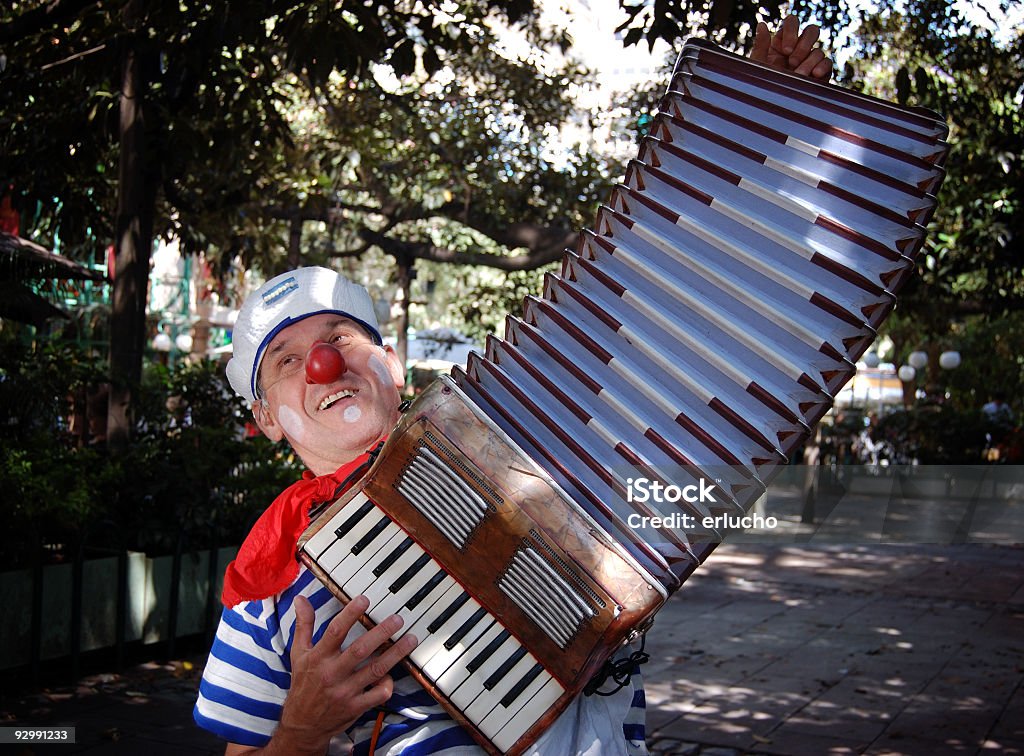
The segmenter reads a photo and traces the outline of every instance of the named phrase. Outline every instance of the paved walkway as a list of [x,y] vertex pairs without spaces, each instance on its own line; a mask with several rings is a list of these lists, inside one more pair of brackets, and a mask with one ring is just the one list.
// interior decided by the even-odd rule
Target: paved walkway
[[[658,616],[648,647],[653,659],[646,666],[649,744],[653,753],[722,756],[740,754],[899,754],[1024,753],[1024,548],[1008,546],[757,545],[728,544],[720,548]],[[125,674],[88,677],[76,687],[52,690],[4,703],[1,724],[65,724],[77,726],[77,746],[38,746],[36,753],[84,752],[91,754],[221,754],[222,746],[191,724],[191,713],[201,658],[166,665],[147,664]]]
[[718,550],[658,616],[648,646],[652,659],[646,670],[649,744],[656,754],[770,753],[775,754],[1024,754],[1024,548],[1000,546],[725,546]]

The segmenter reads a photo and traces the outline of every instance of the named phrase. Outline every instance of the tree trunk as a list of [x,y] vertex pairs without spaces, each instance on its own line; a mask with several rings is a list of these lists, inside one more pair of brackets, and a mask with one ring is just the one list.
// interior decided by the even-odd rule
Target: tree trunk
[[[115,257],[109,352],[111,387],[108,410],[107,437],[109,447],[114,451],[123,449],[130,440],[132,423],[130,409],[132,394],[140,383],[146,324],[146,307],[155,205],[156,184],[147,168],[146,134],[144,112],[144,77],[142,71],[142,56],[135,40],[129,37],[122,58],[122,89],[120,103],[120,138],[118,204],[115,231]],[[136,0],[126,10],[126,25],[131,29],[138,7]]]
[[288,254],[287,258],[289,270],[293,270],[301,266],[302,260],[302,251],[301,246],[302,242],[303,220],[301,214],[297,213],[292,216],[290,221]]
[[396,258],[397,264],[397,276],[399,288],[399,315],[396,327],[396,351],[404,369],[407,369],[409,316],[411,300],[411,283],[414,277],[413,258],[404,256]]

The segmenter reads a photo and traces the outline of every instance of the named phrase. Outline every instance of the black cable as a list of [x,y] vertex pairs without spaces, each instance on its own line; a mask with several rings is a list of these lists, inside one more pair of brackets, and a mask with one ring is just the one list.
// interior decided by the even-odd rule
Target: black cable
[[[641,634],[640,648],[624,658],[617,660],[609,659],[585,687],[584,694],[588,696],[594,695],[607,696],[613,695],[630,683],[631,677],[640,665],[649,661],[650,657],[644,650],[645,646],[646,636]],[[607,691],[599,690],[610,677],[618,685],[613,690]]]

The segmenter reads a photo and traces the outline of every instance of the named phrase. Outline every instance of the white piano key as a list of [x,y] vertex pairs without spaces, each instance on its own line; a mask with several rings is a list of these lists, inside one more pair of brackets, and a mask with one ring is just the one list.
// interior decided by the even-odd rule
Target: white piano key
[[[434,632],[427,632],[423,640],[416,648],[411,656],[413,662],[426,672],[426,666],[434,655],[444,652],[444,641],[448,638],[467,620],[480,608],[480,604],[471,598],[460,607],[458,611]],[[435,617],[465,591],[461,589],[451,595],[445,595],[443,603],[438,600]],[[444,667],[436,673],[444,672]]]
[[[334,515],[321,529],[308,540],[303,549],[315,559],[319,557],[325,550],[337,540],[335,530],[357,511],[361,506],[367,502],[367,497],[361,491],[341,510]],[[366,514],[363,519],[375,517],[374,512],[372,511]]]
[[[357,572],[362,568],[397,534],[403,532],[396,524],[391,522],[361,551],[357,554],[351,554],[352,545],[350,543],[346,557],[331,571],[332,578],[340,585],[346,585]],[[348,542],[347,537],[338,542]]]
[[[374,577],[373,572],[373,564],[368,564],[361,575],[368,575],[362,582],[367,583],[358,591],[370,599],[370,606],[376,605],[390,594],[389,589],[390,585],[421,557],[426,553],[417,544],[412,543],[380,577]],[[431,560],[406,586],[412,583],[420,585],[436,573],[436,564]],[[406,534],[402,533],[381,552],[382,557],[386,555],[405,540]],[[349,584],[356,583],[355,577]]]
[[509,706],[504,706],[499,702],[486,716],[476,723],[482,733],[492,740],[504,728],[506,724],[535,698],[545,686],[554,681],[549,673],[542,670],[538,675]]
[[[424,645],[430,641],[434,634],[428,631],[428,627],[441,612],[466,591],[452,578],[452,583],[412,624],[403,626],[401,633],[407,632],[411,633],[419,640],[419,644],[413,653],[417,658],[427,660],[436,649],[436,645],[431,652],[423,652],[417,653]],[[422,669],[422,664],[413,659],[413,662]],[[431,595],[437,594],[435,590]]]
[[375,509],[361,519],[351,530],[326,549],[318,560],[320,567],[333,576],[333,572],[342,561],[351,555],[351,549],[353,545],[374,527],[387,517],[382,512]]
[[414,661],[421,666],[424,672],[430,679],[434,680],[446,671],[454,660],[462,653],[489,627],[493,618],[484,615],[449,651],[443,644],[481,609],[481,605],[470,597],[463,605],[434,632],[430,633],[427,645]]
[[[439,584],[434,587],[427,596],[411,610],[404,605],[419,589],[419,585],[409,584],[397,593],[388,595],[384,600],[370,609],[368,613],[373,621],[379,623],[392,614],[397,614],[403,618],[403,626],[391,636],[394,641],[409,631],[422,643],[427,634],[425,628],[431,622],[430,617],[435,616],[439,610],[434,608],[435,604],[439,604],[447,592],[455,586],[460,593],[462,589],[452,577],[446,575]],[[414,633],[413,628],[418,626],[418,621],[427,614],[427,622]]]
[[546,713],[564,693],[564,688],[552,677],[536,694],[527,700],[525,704],[491,740],[500,751],[508,751],[516,741]]
[[[508,671],[502,680],[490,690],[483,689],[477,697],[465,710],[466,717],[478,725],[484,721],[495,708],[500,708],[509,715],[503,719],[507,721],[523,704],[528,699],[524,697],[527,693],[525,689],[509,707],[501,707],[500,702],[513,687],[537,662],[536,658],[528,653],[521,659]],[[538,679],[546,674],[542,671],[538,676]]]
[[[510,636],[477,670],[470,675],[451,696],[452,701],[474,722],[488,712],[501,700],[501,696],[494,697],[494,691],[487,691],[485,683],[522,645],[514,636]],[[469,716],[469,711],[476,702],[480,702],[476,710],[477,716]]]
[[488,615],[483,618],[450,652],[441,645],[441,650],[433,655],[424,670],[442,692],[449,695],[470,676],[466,663],[505,630]]

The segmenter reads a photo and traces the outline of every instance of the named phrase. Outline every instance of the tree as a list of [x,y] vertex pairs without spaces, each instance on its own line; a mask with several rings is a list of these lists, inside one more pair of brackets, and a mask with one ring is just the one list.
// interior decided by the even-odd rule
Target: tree
[[[401,74],[411,63],[414,37],[431,48],[425,63],[433,68],[444,51],[471,51],[478,42],[470,35],[450,34],[455,23],[482,23],[493,15],[513,24],[531,22],[532,2],[499,3],[483,0],[466,7],[463,20],[446,16],[439,3],[378,3],[326,5],[312,0],[280,0],[243,4],[76,0],[23,0],[0,12],[0,128],[3,132],[4,184],[14,183],[18,207],[37,209],[38,227],[76,256],[96,257],[112,238],[116,249],[110,355],[111,371],[110,442],[117,447],[127,441],[129,398],[140,377],[145,330],[145,292],[153,234],[175,230],[187,241],[204,238],[203,229],[192,229],[191,214],[202,207],[202,219],[241,205],[253,195],[254,180],[290,141],[287,123],[279,107],[283,73],[315,93],[325,85],[332,70],[355,76],[366,73],[374,62],[387,61]],[[116,159],[120,167],[116,182],[110,169]]]
[[[993,30],[970,24],[955,8],[936,13],[936,3],[920,2],[905,15],[892,13],[866,17],[858,35],[863,50],[845,74],[852,85],[903,104],[928,108],[944,114],[950,127],[947,172],[926,244],[917,258],[917,275],[901,293],[901,316],[889,329],[898,343],[897,360],[915,349],[925,348],[931,355],[927,381],[932,394],[940,390],[939,351],[959,347],[965,356],[965,367],[952,376],[956,398],[963,404],[979,404],[999,383],[1012,394],[1022,389],[1019,365],[1001,354],[1019,339],[1020,314],[1024,311],[1024,129],[1019,93],[1024,85],[1024,34],[1018,30],[1002,42]],[[988,355],[980,345],[989,338]],[[993,371],[1003,371],[1001,380]]]

